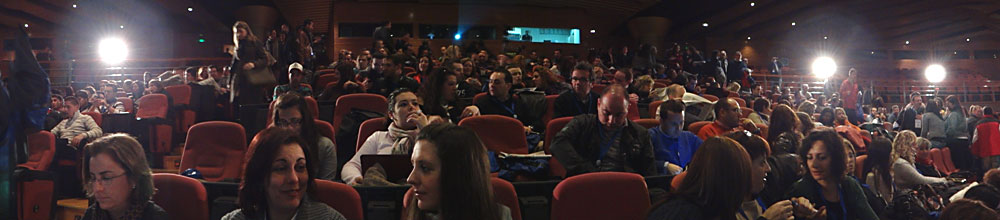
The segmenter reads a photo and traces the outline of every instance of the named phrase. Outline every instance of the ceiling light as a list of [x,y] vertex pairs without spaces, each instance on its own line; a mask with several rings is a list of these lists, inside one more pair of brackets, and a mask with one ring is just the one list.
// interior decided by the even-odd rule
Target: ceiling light
[[703,23],[702,24],[703,27],[707,27],[710,25],[706,22],[705,22]]
[[796,26],[796,22],[791,22],[791,26]]
[[754,7],[755,6],[755,2],[750,2],[750,7]]

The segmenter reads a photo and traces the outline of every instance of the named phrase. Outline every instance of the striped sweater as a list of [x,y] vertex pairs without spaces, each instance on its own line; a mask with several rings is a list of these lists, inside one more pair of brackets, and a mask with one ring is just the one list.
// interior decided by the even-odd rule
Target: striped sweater
[[50,131],[58,138],[61,139],[71,139],[80,134],[84,134],[87,139],[91,139],[99,137],[103,134],[102,130],[93,119],[89,115],[81,114],[78,110],[69,118],[63,120]]

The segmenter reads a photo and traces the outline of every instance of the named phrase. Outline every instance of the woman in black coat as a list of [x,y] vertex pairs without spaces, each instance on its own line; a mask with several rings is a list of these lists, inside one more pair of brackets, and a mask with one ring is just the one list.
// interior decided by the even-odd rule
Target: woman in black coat
[[237,21],[233,27],[235,48],[235,52],[231,64],[232,76],[231,81],[233,90],[230,101],[236,102],[240,105],[264,103],[266,96],[262,88],[252,85],[249,81],[247,74],[252,70],[258,70],[262,68],[267,68],[268,60],[266,53],[259,40],[253,33],[247,23],[243,21]]

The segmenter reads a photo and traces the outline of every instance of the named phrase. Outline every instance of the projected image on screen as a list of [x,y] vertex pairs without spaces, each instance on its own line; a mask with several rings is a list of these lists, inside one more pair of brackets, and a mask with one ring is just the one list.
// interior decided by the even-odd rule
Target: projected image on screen
[[507,31],[507,39],[511,41],[533,42],[542,43],[553,43],[580,44],[580,29],[550,28],[522,27],[514,27]]

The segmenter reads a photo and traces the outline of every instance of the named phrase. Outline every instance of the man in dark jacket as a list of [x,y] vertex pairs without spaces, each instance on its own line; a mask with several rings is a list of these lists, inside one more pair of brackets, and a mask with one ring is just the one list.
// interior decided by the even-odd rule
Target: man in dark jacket
[[649,134],[644,127],[626,118],[629,103],[626,98],[625,89],[619,85],[611,85],[598,102],[598,115],[586,114],[577,116],[571,121],[556,135],[551,146],[552,155],[567,169],[567,176],[571,176],[591,172],[612,171],[637,173],[646,176],[656,174],[657,170],[654,164],[654,154]]
[[572,72],[570,80],[571,80],[572,89],[559,95],[554,102],[554,113],[555,117],[566,117],[584,114],[593,114],[597,113],[597,103],[598,95],[591,92],[592,84],[595,79],[592,72],[593,69],[591,65],[581,62],[575,66]]
[[532,127],[542,128],[544,127],[537,118],[537,115],[532,113],[529,105],[520,98],[511,94],[511,82],[512,78],[510,74],[504,70],[493,73],[490,77],[489,90],[487,97],[476,101],[474,104],[479,108],[482,115],[501,115],[518,119],[525,127],[525,131],[530,131]]
[[910,94],[910,99],[911,101],[900,114],[896,119],[899,126],[900,130],[910,130],[916,133],[920,133],[920,125],[918,125],[919,121],[917,118],[918,115],[922,114],[923,110],[923,105],[922,98],[919,93],[915,92]]
[[405,55],[398,54],[383,59],[381,66],[375,67],[381,69],[382,75],[380,76],[370,76],[371,80],[368,90],[368,93],[380,94],[387,97],[393,91],[399,88],[406,88],[412,91],[417,91],[420,86],[417,81],[402,74],[402,70],[403,64],[407,58]]

